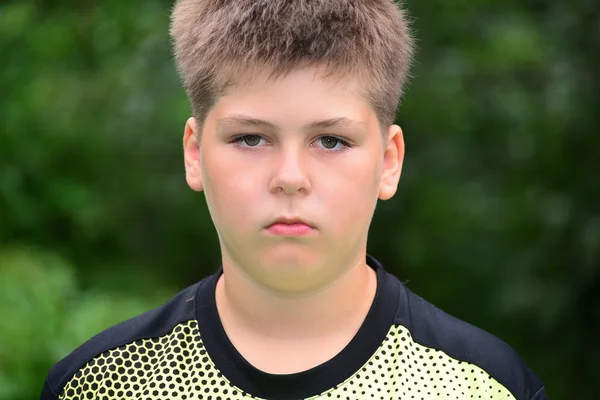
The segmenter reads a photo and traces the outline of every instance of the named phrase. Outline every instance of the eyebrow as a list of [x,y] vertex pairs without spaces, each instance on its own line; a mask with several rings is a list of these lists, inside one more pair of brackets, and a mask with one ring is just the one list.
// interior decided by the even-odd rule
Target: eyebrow
[[[238,126],[247,126],[272,130],[278,132],[281,130],[278,126],[268,121],[263,120],[243,115],[233,115],[216,120],[219,127],[230,128]],[[339,117],[318,121],[314,121],[302,127],[302,131],[308,131],[320,129],[339,128],[349,128],[356,127],[363,128],[367,126],[367,124],[363,122],[345,117]]]

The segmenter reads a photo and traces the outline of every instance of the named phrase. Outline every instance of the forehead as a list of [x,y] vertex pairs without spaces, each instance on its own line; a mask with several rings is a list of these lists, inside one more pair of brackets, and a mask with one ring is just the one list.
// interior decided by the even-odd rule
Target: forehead
[[267,68],[252,68],[238,69],[236,74],[232,74],[236,78],[231,78],[225,81],[223,94],[227,94],[236,90],[246,90],[257,87],[278,86],[299,82],[342,90],[347,90],[359,93],[358,78],[326,69],[321,66],[312,67],[311,66],[294,68],[284,71],[272,71]]
[[217,100],[213,109],[219,118],[230,114],[241,114],[260,115],[261,118],[278,119],[290,122],[295,120],[347,118],[369,124],[375,115],[374,111],[366,97],[362,94],[357,80],[329,75],[325,77],[320,70],[313,68],[305,68],[291,71],[283,75],[273,76],[265,72],[252,75],[245,75],[228,84]]

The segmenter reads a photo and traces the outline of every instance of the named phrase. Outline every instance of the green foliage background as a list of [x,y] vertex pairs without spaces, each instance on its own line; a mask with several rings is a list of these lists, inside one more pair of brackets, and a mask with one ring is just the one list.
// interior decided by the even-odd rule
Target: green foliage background
[[[600,5],[594,0],[546,1],[408,0],[419,46],[413,80],[397,119],[405,132],[407,157],[397,198],[377,206],[368,250],[417,293],[453,314],[492,332],[512,345],[544,380],[552,399],[594,399],[600,352],[600,154]],[[20,0],[0,3],[0,400],[37,399],[48,367],[88,338],[107,327],[157,305],[184,287],[213,272],[219,263],[218,243],[202,196],[186,188],[182,166],[181,137],[189,107],[171,61],[167,30],[171,2],[164,0],[94,0],[75,2]]]

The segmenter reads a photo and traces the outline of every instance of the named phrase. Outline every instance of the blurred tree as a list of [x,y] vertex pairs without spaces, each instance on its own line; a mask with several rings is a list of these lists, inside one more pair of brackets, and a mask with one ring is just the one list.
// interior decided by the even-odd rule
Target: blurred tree
[[151,296],[133,297],[120,293],[95,290],[81,291],[76,284],[72,267],[56,256],[33,248],[21,247],[0,251],[0,338],[0,399],[38,399],[44,379],[51,365],[97,333],[106,328],[156,306],[168,298],[167,289],[162,289]]

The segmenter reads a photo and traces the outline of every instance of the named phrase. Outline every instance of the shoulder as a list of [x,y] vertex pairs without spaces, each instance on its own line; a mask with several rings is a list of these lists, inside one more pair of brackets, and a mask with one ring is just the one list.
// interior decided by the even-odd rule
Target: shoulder
[[194,318],[194,298],[203,280],[183,290],[163,305],[111,327],[91,338],[53,366],[49,372],[43,390],[42,399],[51,398],[62,391],[64,387],[80,369],[97,356],[108,351],[143,339],[156,338],[167,334],[179,325]]
[[417,295],[398,282],[401,287],[399,307],[395,320],[395,324],[406,329],[410,340],[429,353],[424,359],[430,359],[430,363],[434,363],[436,357],[441,361],[438,366],[448,367],[446,374],[456,376],[467,382],[472,380],[477,381],[476,375],[480,375],[479,382],[487,380],[499,385],[499,390],[507,389],[516,400],[546,399],[543,384],[531,368],[527,366],[517,352],[508,344],[492,334],[447,313]]

